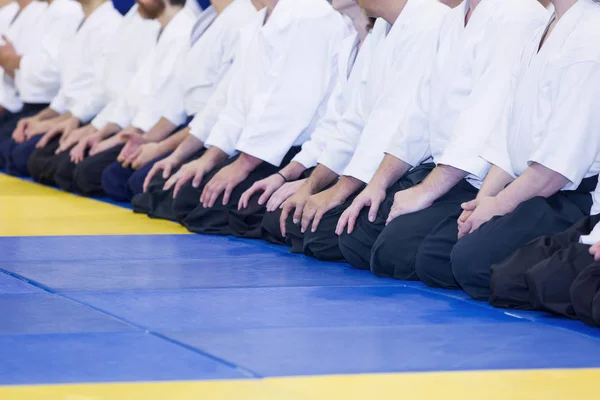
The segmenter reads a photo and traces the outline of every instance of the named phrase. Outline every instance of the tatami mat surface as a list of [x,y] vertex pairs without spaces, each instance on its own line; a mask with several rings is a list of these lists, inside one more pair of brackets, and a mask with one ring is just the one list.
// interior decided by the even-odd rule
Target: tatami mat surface
[[230,238],[190,235],[176,224],[148,219],[126,208],[65,193],[0,174],[0,399],[277,399],[487,399],[597,399],[600,392],[600,330],[542,313],[505,311],[468,299],[463,293],[431,289],[419,283],[382,279],[340,263],[325,263],[287,252],[287,248]]

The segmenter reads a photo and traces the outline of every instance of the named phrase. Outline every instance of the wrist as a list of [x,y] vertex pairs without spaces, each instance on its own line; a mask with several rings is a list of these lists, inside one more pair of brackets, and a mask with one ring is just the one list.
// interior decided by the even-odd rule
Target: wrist
[[263,161],[257,158],[244,153],[241,153],[237,160],[235,162],[244,172],[249,173],[252,171],[262,163]]
[[294,160],[279,172],[285,177],[286,181],[293,181],[299,179],[302,174],[306,169],[303,165],[295,161]]
[[506,192],[500,192],[496,197],[492,197],[495,201],[499,209],[505,215],[512,212],[520,203],[511,198],[504,193]]
[[431,190],[426,186],[422,184],[418,184],[412,188],[415,192],[416,193],[418,198],[422,200],[424,203],[431,204],[438,198],[435,192]]
[[386,191],[389,187],[390,185],[383,179],[375,177],[372,181],[368,183],[368,187],[373,190],[380,191]]
[[344,202],[354,193],[360,189],[364,184],[363,182],[353,177],[349,176],[342,176],[334,186],[335,191],[334,196],[338,201]]

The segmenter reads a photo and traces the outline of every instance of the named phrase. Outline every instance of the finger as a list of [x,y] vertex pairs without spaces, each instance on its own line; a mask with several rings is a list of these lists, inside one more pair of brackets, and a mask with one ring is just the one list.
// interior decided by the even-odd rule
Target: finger
[[295,209],[293,217],[293,223],[295,224],[299,224],[301,220],[303,213],[305,205],[306,204],[302,202],[298,202],[295,206]]
[[371,199],[371,203],[372,203],[370,208],[368,218],[371,223],[375,222],[379,209],[381,202],[379,199]]
[[150,182],[158,171],[160,167],[159,167],[156,165],[154,165],[149,172],[144,180],[143,187],[143,192],[146,193],[150,183]]
[[118,156],[117,157],[117,162],[122,163],[125,161],[126,158],[127,144],[120,152]]
[[163,173],[163,179],[167,179],[171,175],[172,169],[172,168],[171,164],[167,164],[164,168]]
[[266,187],[264,191],[258,200],[258,204],[261,206],[265,204],[270,199],[274,192],[274,191],[272,188]]
[[204,187],[201,193],[200,199],[200,203],[204,206],[206,203],[207,205],[207,199],[209,198],[209,194],[212,187],[212,181],[209,181]]
[[139,169],[146,164],[140,154],[139,156],[132,161],[130,165],[133,170],[137,170]]
[[458,237],[459,239],[465,236],[470,232],[471,228],[471,224],[467,222],[459,224],[458,231]]
[[191,174],[188,173],[183,175],[177,179],[174,190],[173,197],[175,198],[183,186],[185,184],[192,178]]
[[194,177],[192,184],[192,185],[194,188],[198,188],[200,185],[202,181],[204,172],[199,170],[195,172]]
[[317,210],[311,207],[306,207],[302,213],[301,222],[301,233],[305,233],[308,228],[308,227],[315,215],[316,211]]
[[386,226],[390,224],[389,223],[400,215],[400,209],[396,207],[393,207],[391,210],[389,215],[386,221]]
[[224,192],[222,203],[223,206],[225,206],[229,203],[230,197],[234,188],[233,183],[232,185],[231,183],[227,185]]
[[327,210],[323,209],[319,209],[316,213],[313,219],[312,228],[311,230],[313,233],[316,232],[320,223],[322,218]]
[[248,190],[244,192],[240,200],[241,202],[242,208],[247,208],[249,201],[250,198],[256,193],[260,190],[257,184],[253,184]]
[[247,191],[243,193],[238,202],[237,210],[239,211],[242,209],[247,207],[247,205],[245,205],[248,191]]
[[218,197],[220,196],[224,189],[222,186],[218,186],[214,189],[212,190],[209,201],[208,202],[208,208],[212,208],[214,205]]
[[475,199],[461,204],[461,208],[464,210],[468,211],[472,211],[476,208],[477,202],[477,200]]
[[142,152],[142,150],[143,149],[139,148],[137,150],[133,152],[130,156],[125,159],[125,164],[126,166],[130,165],[134,162],[136,158],[140,156]]
[[282,234],[283,237],[286,237],[286,223],[290,212],[293,207],[294,206],[290,203],[284,203],[282,206],[282,211],[280,217],[280,230]]
[[347,233],[350,234],[354,231],[355,226],[356,222],[361,210],[357,208],[351,208],[348,213],[348,223],[347,221],[348,226]]
[[277,207],[282,203],[279,201],[280,197],[277,192],[270,197],[267,203],[266,208],[268,212],[272,212],[277,209]]
[[349,219],[350,213],[350,208],[349,208],[342,214],[336,225],[336,227],[335,231],[336,235],[340,236],[344,233],[343,232],[347,225]]
[[180,175],[181,174],[174,174],[173,176],[168,179],[167,180],[163,186],[163,190],[169,190],[177,181]]

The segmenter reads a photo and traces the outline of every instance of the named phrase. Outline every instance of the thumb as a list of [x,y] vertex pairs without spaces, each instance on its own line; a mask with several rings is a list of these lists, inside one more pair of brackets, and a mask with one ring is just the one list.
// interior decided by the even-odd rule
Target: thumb
[[477,199],[475,199],[461,204],[462,209],[466,211],[472,211],[476,208],[477,204]]

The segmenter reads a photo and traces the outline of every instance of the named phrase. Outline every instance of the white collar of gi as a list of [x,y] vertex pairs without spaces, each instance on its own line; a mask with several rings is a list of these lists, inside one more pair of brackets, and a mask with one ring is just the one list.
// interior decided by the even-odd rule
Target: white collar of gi
[[416,13],[416,12],[425,2],[430,0],[408,0],[407,2],[394,23],[394,26],[399,25],[403,25],[409,22]]
[[[100,20],[104,15],[108,13],[112,10],[114,9],[113,3],[111,1],[107,1],[102,4],[91,13],[84,22],[85,22],[89,25],[90,21],[95,21],[93,20],[98,19]],[[82,29],[85,24],[82,21]]]
[[202,11],[199,16],[193,27],[191,35],[191,44],[194,44],[206,31],[211,25],[217,17],[217,11],[213,6],[209,6],[209,7]]
[[[318,18],[322,17],[328,13],[335,13],[327,1],[319,0],[279,0],[272,13],[267,24],[263,26],[262,31],[265,36],[268,36],[284,30],[291,25],[294,19],[303,19]],[[266,16],[266,10],[261,15]]]

